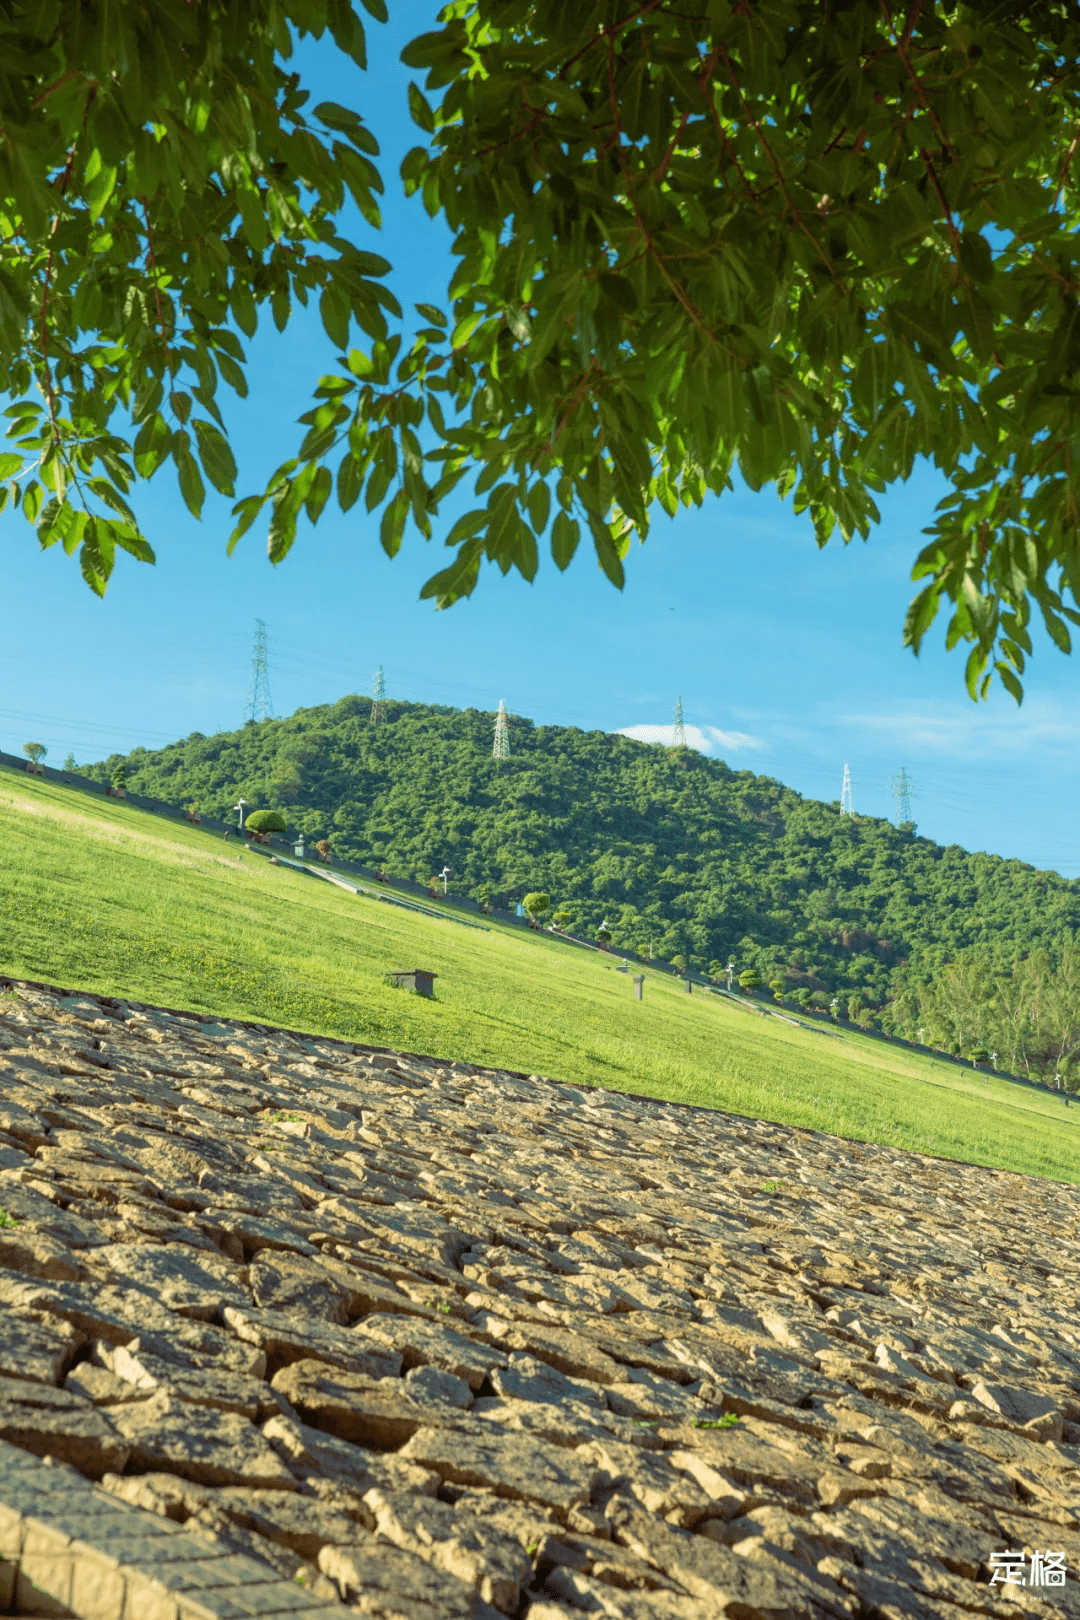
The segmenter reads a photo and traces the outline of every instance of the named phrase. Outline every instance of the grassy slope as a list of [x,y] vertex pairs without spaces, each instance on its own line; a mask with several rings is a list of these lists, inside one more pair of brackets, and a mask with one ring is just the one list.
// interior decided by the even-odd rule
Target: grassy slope
[[[706,993],[689,997],[673,981],[649,973],[642,1004],[610,962],[546,936],[498,926],[483,932],[419,916],[280,869],[203,831],[0,769],[0,973],[226,1015],[699,1104],[953,1158],[1080,1182],[1080,1106],[1066,1111],[1046,1093],[964,1071],[860,1036],[835,1037],[752,1016]],[[439,972],[436,1001],[409,996],[383,982],[388,968],[424,965]]]

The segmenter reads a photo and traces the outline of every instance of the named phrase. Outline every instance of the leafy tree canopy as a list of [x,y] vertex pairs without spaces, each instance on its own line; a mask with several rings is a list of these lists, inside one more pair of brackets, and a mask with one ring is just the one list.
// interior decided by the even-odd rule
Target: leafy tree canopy
[[994,671],[1019,700],[1033,603],[1063,651],[1080,597],[1078,191],[1080,12],[1068,3],[772,0],[734,7],[723,0],[453,0],[404,58],[426,78],[408,97],[425,142],[406,156],[402,178],[455,232],[450,314],[423,305],[419,330],[401,326],[382,260],[339,235],[335,221],[349,191],[369,223],[377,223],[375,144],[358,114],[325,102],[312,110],[288,62],[291,32],[325,32],[362,67],[364,30],[347,0],[261,0],[228,9],[163,0],[152,9],[58,0],[7,7],[0,21],[0,116],[5,127],[0,366],[13,397],[14,448],[1,465],[45,546],[61,540],[101,591],[117,546],[151,560],[126,499],[133,481],[172,460],[191,510],[202,507],[203,475],[227,494],[237,479],[216,397],[218,379],[244,392],[244,347],[266,302],[280,328],[294,304],[315,296],[341,362],[320,384],[297,455],[237,507],[233,541],[266,513],[273,561],[289,551],[302,513],[314,522],[330,500],[382,511],[381,543],[393,555],[409,520],[429,537],[442,500],[469,477],[479,502],[444,534],[454,558],[424,588],[442,606],[473,590],[484,559],[534,577],[542,539],[564,569],[587,533],[605,574],[620,586],[632,536],[645,537],[657,506],[671,515],[729,487],[736,469],[755,489],[771,484],[811,516],[819,543],[870,533],[880,494],[926,455],[952,484],[913,570],[921,583],[904,631],[916,651],[943,603],[951,609],[947,642],[969,642],[968,690],[985,694]]

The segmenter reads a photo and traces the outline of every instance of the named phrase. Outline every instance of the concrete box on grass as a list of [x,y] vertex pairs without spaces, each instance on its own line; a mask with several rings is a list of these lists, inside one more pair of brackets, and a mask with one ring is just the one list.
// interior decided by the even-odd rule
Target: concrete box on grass
[[640,1002],[643,998],[643,988],[645,977],[642,973],[633,975],[634,994],[634,998]]
[[417,968],[410,970],[392,970],[390,977],[396,980],[399,986],[409,989],[418,994],[429,998],[433,998],[433,981],[438,975],[434,972]]

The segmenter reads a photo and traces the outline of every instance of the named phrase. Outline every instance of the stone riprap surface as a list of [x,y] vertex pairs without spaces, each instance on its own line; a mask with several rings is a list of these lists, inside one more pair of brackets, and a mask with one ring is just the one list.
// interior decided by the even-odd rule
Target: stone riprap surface
[[[0,1605],[40,1581],[43,1551],[64,1541],[70,1612],[113,1619],[354,1611],[377,1620],[569,1620],[582,1613],[624,1620],[964,1619],[965,1615],[1080,1616],[1080,1189],[873,1147],[733,1116],[231,1022],[212,1023],[135,1004],[17,984],[0,1002],[0,1477]],[[127,1561],[143,1584],[124,1610],[105,1577]],[[63,1512],[35,1514],[36,1478],[52,1472]]]

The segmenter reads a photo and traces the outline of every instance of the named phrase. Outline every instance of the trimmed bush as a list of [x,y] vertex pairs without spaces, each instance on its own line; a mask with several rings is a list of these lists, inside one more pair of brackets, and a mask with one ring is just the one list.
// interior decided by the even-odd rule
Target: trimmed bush
[[257,810],[247,815],[245,819],[245,828],[253,833],[268,833],[273,832],[284,833],[286,829],[286,821],[280,812],[275,810]]

